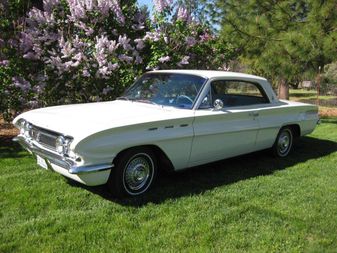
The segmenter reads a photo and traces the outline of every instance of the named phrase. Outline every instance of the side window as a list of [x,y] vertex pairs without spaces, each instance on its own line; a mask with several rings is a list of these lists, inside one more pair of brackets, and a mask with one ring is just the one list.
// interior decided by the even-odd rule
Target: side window
[[211,97],[211,92],[208,92],[206,96],[203,99],[199,107],[199,109],[208,109],[213,107],[213,105]]
[[268,99],[262,88],[257,84],[251,82],[236,80],[219,80],[211,82],[212,103],[214,106],[214,102],[218,99],[222,101],[224,107],[238,106],[242,106],[258,104],[269,103]]

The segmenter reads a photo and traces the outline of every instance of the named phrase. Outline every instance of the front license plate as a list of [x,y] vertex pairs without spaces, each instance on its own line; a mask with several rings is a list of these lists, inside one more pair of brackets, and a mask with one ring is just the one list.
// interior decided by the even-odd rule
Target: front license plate
[[48,169],[47,163],[46,163],[45,159],[44,159],[41,157],[37,155],[37,164],[43,168],[46,169]]

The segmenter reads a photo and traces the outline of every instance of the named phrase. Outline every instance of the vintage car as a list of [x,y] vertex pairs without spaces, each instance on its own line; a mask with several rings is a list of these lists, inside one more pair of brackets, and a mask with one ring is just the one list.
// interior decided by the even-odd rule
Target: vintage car
[[49,107],[25,112],[15,118],[13,124],[20,129],[20,134],[14,139],[36,156],[37,164],[44,168],[58,173],[89,186],[107,184],[110,190],[117,196],[136,196],[146,193],[155,180],[158,170],[170,168],[175,171],[260,150],[271,148],[276,156],[283,157],[288,155],[292,147],[294,138],[311,133],[318,122],[318,109],[315,105],[279,100],[266,79],[248,74],[218,71],[180,70],[162,70],[145,73],[123,95],[114,101]]

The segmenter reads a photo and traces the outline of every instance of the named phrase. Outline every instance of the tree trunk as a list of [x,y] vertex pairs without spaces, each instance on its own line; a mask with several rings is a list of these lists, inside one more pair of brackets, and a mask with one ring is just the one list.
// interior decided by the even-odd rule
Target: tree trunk
[[280,99],[284,99],[289,100],[289,86],[286,81],[285,79],[281,79],[278,84],[278,98]]

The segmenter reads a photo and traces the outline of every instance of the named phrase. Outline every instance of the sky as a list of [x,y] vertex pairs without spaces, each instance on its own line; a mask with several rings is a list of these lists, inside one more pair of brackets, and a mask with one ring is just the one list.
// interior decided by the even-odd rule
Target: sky
[[138,2],[140,6],[145,5],[149,7],[147,8],[151,11],[153,7],[153,3],[152,0],[137,0],[137,2]]

